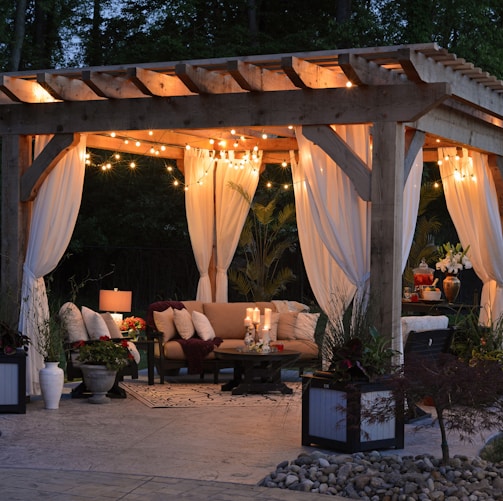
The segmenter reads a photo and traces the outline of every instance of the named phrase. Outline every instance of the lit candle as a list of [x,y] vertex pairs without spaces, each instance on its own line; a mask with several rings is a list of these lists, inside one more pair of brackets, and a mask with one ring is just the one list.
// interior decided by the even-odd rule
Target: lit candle
[[244,321],[244,326],[247,327],[252,325],[252,323],[251,318],[247,316]]
[[259,324],[260,322],[260,312],[259,308],[255,308],[253,311],[253,313],[252,320],[254,324]]
[[270,329],[271,321],[272,310],[269,308],[265,308],[264,311],[264,328]]
[[249,318],[251,321],[253,317],[253,308],[246,308],[246,318]]

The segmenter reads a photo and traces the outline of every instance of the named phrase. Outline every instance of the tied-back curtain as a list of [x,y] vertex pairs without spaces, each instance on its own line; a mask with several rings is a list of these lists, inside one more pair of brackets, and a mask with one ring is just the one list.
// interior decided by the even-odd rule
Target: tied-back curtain
[[[300,247],[307,276],[317,302],[322,310],[330,316],[338,317],[353,297],[357,287],[349,281],[343,271],[338,265],[319,236],[310,206],[304,174],[302,168],[296,161],[294,152],[290,152],[290,162],[292,170],[297,224]],[[344,302],[335,300],[334,295],[345,298]]]
[[[30,338],[31,342],[27,360],[27,394],[40,395],[39,371],[43,366],[43,359],[37,350],[39,346],[39,330],[47,325],[49,318],[49,311],[44,276],[52,271],[57,265],[69,243],[74,229],[80,206],[85,170],[85,139],[83,135],[78,145],[70,150],[60,162],[56,165],[42,185],[34,202],[29,235],[26,258],[23,267],[23,274],[20,311],[19,330]],[[35,142],[35,157],[39,154],[51,138],[47,136],[37,136]]]
[[[299,149],[299,163],[304,174],[307,196],[314,223],[320,237],[332,257],[363,298],[367,289],[370,270],[370,203],[362,200],[358,195],[349,178],[321,148],[305,138],[300,128],[296,128],[296,133]],[[366,165],[371,166],[370,134],[368,125],[350,125],[346,126],[338,126],[336,132],[363,161]]]
[[229,182],[240,186],[248,195],[250,200],[253,199],[258,183],[262,157],[262,151],[251,157],[249,153],[245,154],[247,160],[239,161],[234,158],[234,152],[230,151],[227,158],[220,158],[217,162],[215,180],[216,228],[216,247],[217,251],[216,270],[216,287],[215,302],[228,302],[228,281],[227,272],[235,252],[243,226],[250,208],[248,203],[239,192],[229,186]]
[[198,301],[208,302],[212,301],[211,283],[209,278],[208,271],[212,253],[214,233],[214,175],[215,161],[212,151],[192,148],[185,151],[184,167],[187,190],[185,194],[188,228],[195,260],[200,274],[196,297]]
[[457,157],[456,148],[446,148],[439,150],[440,169],[447,207],[454,224],[463,248],[470,246],[469,254],[474,270],[483,283],[480,320],[482,324],[487,325],[498,320],[503,312],[503,240],[497,196],[494,181],[488,167],[487,155],[463,149],[461,157]]

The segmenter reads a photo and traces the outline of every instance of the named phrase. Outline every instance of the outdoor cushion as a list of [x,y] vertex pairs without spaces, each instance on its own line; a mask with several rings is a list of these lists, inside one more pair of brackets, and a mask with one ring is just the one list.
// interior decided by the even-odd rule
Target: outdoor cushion
[[89,339],[93,340],[97,340],[104,336],[111,337],[110,332],[105,321],[102,316],[98,313],[87,307],[82,306],[82,316],[84,320],[84,323],[89,335]]
[[74,343],[78,341],[85,341],[89,339],[89,337],[79,308],[73,302],[67,302],[62,305],[59,311],[59,315],[68,343]]
[[212,341],[215,337],[215,332],[211,324],[207,318],[204,314],[193,310],[191,317],[195,330],[200,338],[205,341]]
[[183,309],[179,310],[177,309],[173,309],[174,317],[174,321],[176,329],[180,336],[184,339],[189,339],[194,335],[195,331],[191,316],[187,309]]
[[295,339],[302,339],[309,340],[315,342],[315,333],[316,327],[320,314],[318,313],[299,313],[296,320],[294,331],[294,335]]
[[119,327],[109,312],[106,312],[101,314],[101,315],[105,322],[109,331],[109,334],[112,339],[122,338],[123,336],[121,332]]
[[174,311],[172,307],[170,307],[165,310],[161,312],[157,311],[153,311],[153,316],[156,329],[163,334],[162,342],[164,343],[174,338],[177,334],[176,329],[174,322]]

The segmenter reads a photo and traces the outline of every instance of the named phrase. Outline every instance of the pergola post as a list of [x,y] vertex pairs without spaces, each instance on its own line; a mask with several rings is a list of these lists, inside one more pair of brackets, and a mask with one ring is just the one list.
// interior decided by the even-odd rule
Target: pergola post
[[32,202],[20,203],[21,177],[31,163],[32,151],[31,136],[13,135],[3,135],[2,140],[2,158],[1,181],[2,186],[1,209],[1,253],[2,257],[1,276],[1,283],[2,305],[4,318],[15,325],[19,317],[20,294],[22,282],[23,263],[25,259],[28,240]]
[[402,236],[404,169],[405,130],[402,124],[391,122],[374,123],[373,135],[371,198],[372,202],[371,223],[371,247],[370,282],[371,300],[375,309],[377,328],[382,334],[393,338],[393,348],[399,346],[397,341],[400,334],[402,267]]

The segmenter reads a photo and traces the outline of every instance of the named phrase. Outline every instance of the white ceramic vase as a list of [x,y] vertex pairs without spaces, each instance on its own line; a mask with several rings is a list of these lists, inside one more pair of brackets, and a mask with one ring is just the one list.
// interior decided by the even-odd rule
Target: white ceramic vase
[[116,371],[110,370],[104,365],[100,365],[82,364],[81,368],[86,388],[93,394],[88,400],[89,403],[100,404],[110,402],[110,398],[106,396],[108,392],[113,386],[116,378]]
[[39,375],[40,385],[43,399],[45,404],[45,408],[53,410],[58,409],[63,390],[64,380],[64,373],[63,369],[59,367],[59,362],[45,362],[45,367],[39,370]]

